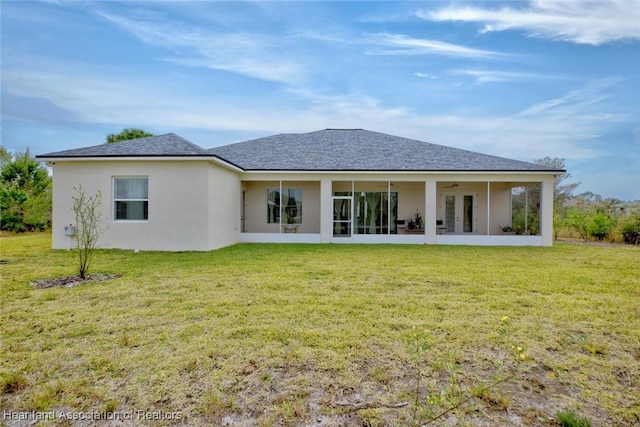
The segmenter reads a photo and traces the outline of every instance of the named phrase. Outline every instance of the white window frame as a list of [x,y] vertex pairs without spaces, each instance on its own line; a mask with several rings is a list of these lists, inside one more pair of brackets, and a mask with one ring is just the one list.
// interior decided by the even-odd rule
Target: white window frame
[[[123,223],[129,222],[136,223],[148,222],[149,214],[147,210],[147,219],[117,219],[117,211],[116,202],[134,202],[136,201],[149,202],[148,188],[149,184],[149,176],[144,175],[140,176],[131,175],[133,176],[126,175],[128,176],[112,176],[112,198],[113,220],[114,222]],[[147,199],[124,199],[116,197],[116,179],[147,179]]]

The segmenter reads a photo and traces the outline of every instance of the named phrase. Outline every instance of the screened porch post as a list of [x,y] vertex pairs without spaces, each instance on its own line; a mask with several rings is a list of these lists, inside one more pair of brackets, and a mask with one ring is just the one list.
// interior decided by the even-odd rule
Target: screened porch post
[[279,184],[279,233],[282,233],[282,207],[282,202],[283,198],[282,193],[282,182],[280,179]]
[[546,177],[541,184],[541,201],[540,224],[541,222],[540,230],[543,246],[553,246],[554,195],[554,177]]
[[487,230],[486,235],[490,235],[490,216],[491,212],[490,205],[490,194],[491,196],[490,189],[490,181],[487,181],[487,222],[486,227],[487,225]]
[[528,185],[525,185],[525,211],[524,224],[525,230],[526,232],[530,231],[528,229]]
[[387,234],[391,234],[391,182],[389,179],[388,184],[387,205]]
[[332,187],[333,183],[330,178],[322,178],[320,184],[320,232],[321,236],[320,239],[321,243],[330,243],[331,241],[333,230],[333,204],[332,199],[333,191]]
[[436,179],[427,179],[425,182],[425,215],[424,217],[425,243],[430,244],[436,244],[436,232],[437,210],[437,196]]

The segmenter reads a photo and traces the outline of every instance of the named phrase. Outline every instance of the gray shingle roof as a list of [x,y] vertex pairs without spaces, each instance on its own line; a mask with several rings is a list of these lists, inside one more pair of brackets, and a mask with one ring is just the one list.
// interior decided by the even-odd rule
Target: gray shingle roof
[[281,134],[214,148],[206,150],[172,133],[145,138],[50,153],[37,156],[38,158],[111,157],[164,156],[215,156],[245,170],[336,171],[529,171],[560,172],[559,170],[535,164],[458,149],[360,129],[327,129],[315,132],[296,134]]
[[37,156],[45,158],[84,157],[124,157],[147,156],[205,156],[210,155],[202,148],[173,133],[125,141],[109,144],[103,144],[94,146],[49,153]]
[[206,151],[246,170],[373,171],[554,171],[555,169],[535,164],[488,155],[360,129],[328,129],[314,132],[298,134],[282,134],[214,148]]

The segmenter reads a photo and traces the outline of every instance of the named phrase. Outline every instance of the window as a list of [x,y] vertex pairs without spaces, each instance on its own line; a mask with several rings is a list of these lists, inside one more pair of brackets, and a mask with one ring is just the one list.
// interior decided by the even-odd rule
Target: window
[[[267,188],[267,223],[298,224],[302,224],[302,189],[282,188],[282,195],[279,188]],[[282,221],[280,220],[282,215]]]
[[354,200],[355,234],[396,234],[397,230],[398,192],[357,192]]
[[114,177],[114,220],[148,220],[148,177]]

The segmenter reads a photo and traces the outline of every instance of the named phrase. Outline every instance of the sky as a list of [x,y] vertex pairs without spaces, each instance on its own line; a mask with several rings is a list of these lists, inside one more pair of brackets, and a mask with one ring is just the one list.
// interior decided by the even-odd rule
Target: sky
[[1,1],[1,144],[11,151],[29,149],[36,154],[104,143],[106,135],[132,126],[157,134],[173,132],[205,148],[281,133],[310,132],[327,128],[360,128],[525,161],[547,157],[563,158],[572,182],[581,182],[575,193],[589,192],[625,200],[640,199],[640,0],[515,1],[301,2]]

